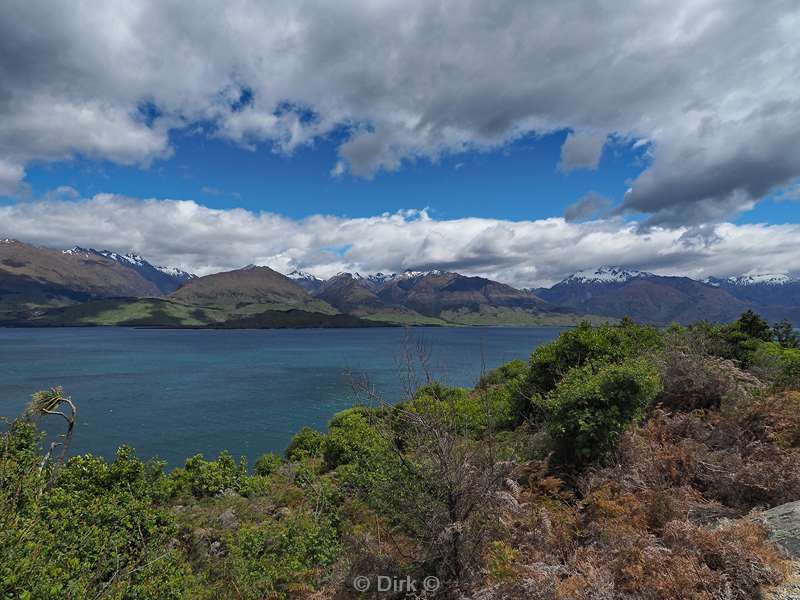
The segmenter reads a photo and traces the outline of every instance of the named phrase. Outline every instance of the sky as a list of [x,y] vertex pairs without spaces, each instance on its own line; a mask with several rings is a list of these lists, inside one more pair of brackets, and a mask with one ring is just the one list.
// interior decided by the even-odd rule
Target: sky
[[548,285],[577,270],[608,264],[697,277],[769,272],[800,273],[800,5],[793,1],[699,0],[626,4],[604,0],[393,1],[183,2],[164,1],[54,3],[16,0],[0,4],[0,236],[58,248],[76,245],[139,252],[152,261],[204,274],[256,263],[287,272],[298,268],[325,277],[340,271],[376,272],[440,267],[526,287]]

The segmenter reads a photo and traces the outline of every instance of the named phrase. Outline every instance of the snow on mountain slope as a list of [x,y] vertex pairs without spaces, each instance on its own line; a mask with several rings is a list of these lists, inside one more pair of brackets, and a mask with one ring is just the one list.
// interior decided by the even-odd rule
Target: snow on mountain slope
[[764,273],[762,274],[748,274],[735,277],[731,277],[727,278],[727,282],[733,285],[741,286],[762,285],[778,286],[796,282],[797,280],[790,277],[786,274],[782,273]]
[[579,271],[566,278],[562,283],[570,282],[589,283],[623,283],[635,278],[652,276],[651,273],[611,266],[601,266],[600,268]]
[[153,265],[139,254],[135,253],[122,254],[107,250],[99,250],[75,246],[66,250],[62,250],[62,253],[67,255],[88,257],[92,255],[107,258],[121,265],[135,270],[146,279],[156,285],[162,293],[168,293],[173,291],[186,281],[196,278],[196,275],[187,272],[175,267],[166,267]]

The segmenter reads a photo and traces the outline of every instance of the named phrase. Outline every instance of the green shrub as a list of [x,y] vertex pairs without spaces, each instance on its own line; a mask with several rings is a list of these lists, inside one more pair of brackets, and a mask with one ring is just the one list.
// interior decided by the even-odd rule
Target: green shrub
[[629,424],[642,418],[651,403],[661,391],[661,384],[654,366],[644,359],[632,359],[621,364],[604,364],[592,363],[570,370],[545,399],[544,405],[549,414],[548,421],[548,431],[556,447],[558,457],[564,464],[579,467],[592,462],[602,462],[611,457],[619,437]]
[[770,341],[773,336],[773,332],[765,321],[750,310],[741,315],[737,321],[724,325],[699,322],[679,331],[676,341],[679,345],[685,345],[701,353],[705,353],[736,361],[741,368],[748,369],[752,364],[754,354],[762,343]]
[[328,423],[329,430],[342,425],[342,423],[352,415],[358,415],[372,422],[382,419],[388,414],[388,410],[381,408],[374,408],[363,406],[354,406],[354,407],[343,410],[335,414]]
[[321,450],[325,436],[320,432],[311,428],[306,426],[293,436],[285,452],[287,460],[296,461],[310,457],[317,456]]
[[794,348],[785,348],[773,342],[759,344],[751,359],[751,369],[758,376],[772,384],[776,389],[791,390],[800,390],[800,349]]
[[482,375],[479,380],[477,388],[486,388],[498,385],[506,385],[526,374],[528,367],[527,363],[520,359],[515,359],[505,364]]
[[515,417],[520,420],[531,417],[540,418],[544,416],[537,408],[539,403],[536,399],[549,393],[570,370],[592,361],[619,362],[627,358],[639,356],[643,353],[660,347],[663,341],[662,336],[658,330],[652,327],[640,326],[626,320],[622,325],[603,325],[594,327],[585,321],[574,329],[563,333],[553,342],[538,347],[531,356],[525,380],[515,395],[514,402]]
[[751,338],[758,339],[764,341],[771,341],[772,335],[768,323],[752,310],[748,310],[740,316],[738,320],[731,324],[731,327]]
[[800,335],[796,332],[792,323],[789,320],[786,319],[774,324],[771,331],[772,337],[773,340],[785,348],[800,348]]
[[513,393],[509,387],[501,386],[482,388],[472,391],[462,388],[451,388],[438,385],[421,388],[412,400],[400,406],[401,410],[425,414],[449,425],[457,431],[465,435],[479,435],[488,429],[504,429],[513,426],[515,421],[512,408]]
[[226,567],[236,585],[238,598],[257,600],[264,598],[279,598],[298,597],[314,590],[309,581],[325,567],[334,561],[340,550],[337,533],[330,521],[323,516],[317,517],[306,512],[293,513],[282,521],[266,520],[255,525],[245,524],[237,531],[226,560]]
[[[144,465],[127,447],[121,447],[112,463],[91,455],[74,456],[57,473],[50,487],[41,486],[45,482],[37,476],[38,466],[13,484],[5,480],[0,487],[0,595],[5,598],[99,598],[101,590],[110,598],[175,599],[197,595],[197,583],[188,564],[178,551],[168,549],[168,542],[177,532],[171,513],[159,507],[156,498],[158,487],[165,479],[157,464]],[[31,431],[27,425],[11,429],[21,435],[16,442],[8,436],[0,473],[13,464],[22,465],[30,447]],[[22,504],[13,500],[21,491],[30,501]]]
[[268,476],[277,470],[281,465],[283,461],[282,461],[281,457],[273,453],[266,453],[257,459],[254,465],[254,473],[259,476]]
[[331,427],[323,443],[323,455],[326,469],[331,470],[343,465],[366,459],[385,448],[387,443],[386,436],[382,435],[376,427],[381,424],[375,422],[371,422],[369,413],[359,409],[350,409],[337,414],[331,421]]
[[187,459],[183,468],[174,470],[171,475],[174,485],[174,494],[190,494],[196,497],[203,497],[214,496],[230,490],[245,494],[247,490],[247,472],[246,463],[241,462],[237,465],[230,453],[223,451],[215,461],[206,461],[201,453]]

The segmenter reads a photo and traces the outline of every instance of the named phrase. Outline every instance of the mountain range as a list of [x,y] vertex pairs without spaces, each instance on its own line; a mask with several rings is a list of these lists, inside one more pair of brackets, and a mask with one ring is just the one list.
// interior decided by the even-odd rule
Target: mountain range
[[75,247],[65,250],[46,249],[10,239],[0,241],[0,323],[8,325],[141,325],[187,327],[369,326],[379,324],[451,325],[569,325],[585,318],[595,321],[628,316],[638,321],[656,324],[686,323],[698,320],[730,321],[750,307],[771,320],[787,319],[800,324],[800,281],[783,274],[748,275],[700,280],[608,266],[576,273],[551,287],[524,291],[490,279],[437,270],[384,274],[340,273],[326,280],[298,270],[285,275],[264,266],[249,265],[243,268],[199,277],[176,268],[155,266],[140,255]]

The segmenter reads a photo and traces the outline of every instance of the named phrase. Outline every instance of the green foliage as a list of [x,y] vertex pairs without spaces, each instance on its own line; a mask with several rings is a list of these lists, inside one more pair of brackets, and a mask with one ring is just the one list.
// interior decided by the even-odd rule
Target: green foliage
[[795,330],[792,323],[786,319],[774,324],[771,331],[772,339],[785,348],[800,348],[800,336]]
[[775,388],[800,390],[800,348],[786,348],[774,342],[769,343],[761,343],[753,354],[751,361],[753,370],[762,378],[771,383]]
[[771,334],[769,324],[752,310],[748,310],[741,315],[737,321],[732,324],[732,328],[736,329],[748,337],[765,341],[771,341]]
[[257,459],[254,465],[254,471],[257,476],[269,476],[279,468],[283,461],[279,455],[272,453],[266,453]]
[[528,372],[514,399],[514,409],[518,419],[533,417],[540,418],[544,416],[537,407],[539,403],[536,399],[549,393],[570,370],[590,362],[600,361],[607,362],[618,362],[658,348],[663,342],[660,332],[653,327],[639,326],[627,319],[623,324],[616,326],[607,324],[596,327],[584,322],[574,329],[561,334],[555,341],[538,347],[531,355]]
[[63,400],[63,390],[60,386],[46,390],[42,390],[37,392],[32,395],[31,400],[26,409],[26,416],[32,417],[42,415],[56,410]]
[[486,373],[481,376],[477,388],[486,388],[498,385],[507,385],[526,374],[528,367],[527,363],[520,359],[516,359]]
[[[675,345],[682,345],[693,349],[697,352],[735,361],[740,367],[746,369],[751,366],[754,354],[760,345],[770,338],[769,327],[765,335],[761,323],[765,324],[758,315],[745,313],[738,321],[728,324],[712,324],[705,322],[694,323],[685,328],[676,328],[670,332],[669,343]],[[750,334],[757,333],[757,338]]]
[[357,461],[367,461],[376,454],[383,452],[386,447],[386,438],[377,429],[378,424],[367,410],[357,408],[343,411],[334,416],[330,423],[330,430],[323,443],[323,456],[326,468],[331,470],[343,465],[353,463]]
[[422,387],[412,400],[401,405],[401,409],[431,417],[439,421],[448,423],[450,427],[464,435],[471,436],[479,435],[488,430],[504,429],[512,426],[515,421],[512,408],[513,393],[510,386],[498,386],[487,388],[479,388],[473,391],[462,388],[451,388],[438,384]]
[[300,512],[280,521],[267,520],[257,524],[243,526],[236,532],[226,564],[236,584],[237,597],[246,599],[259,600],[263,598],[287,598],[314,590],[309,581],[324,567],[332,563],[340,551],[340,545],[335,527],[324,517],[316,518],[308,512]]
[[507,543],[498,540],[490,543],[486,558],[487,568],[490,578],[494,581],[504,581],[512,579],[515,574],[514,563],[519,558],[519,551],[515,549]]
[[565,465],[579,467],[590,463],[607,461],[612,454],[619,437],[629,424],[642,418],[651,403],[661,391],[661,384],[654,366],[644,359],[631,359],[622,364],[608,364],[588,363],[582,367],[572,369],[546,397],[543,404],[548,413],[548,430],[556,446],[558,457]]
[[233,491],[243,494],[247,493],[247,465],[241,462],[237,465],[230,453],[223,451],[215,461],[205,461],[201,453],[187,459],[183,468],[175,469],[171,475],[173,483],[173,493],[177,495],[184,494],[189,494],[199,498],[218,495],[226,491]]
[[2,458],[2,472],[15,465],[19,478],[14,485],[4,479],[0,488],[0,593],[7,598],[94,598],[103,590],[108,598],[192,598],[197,583],[181,554],[167,548],[168,541],[176,532],[170,512],[158,507],[156,488],[163,475],[155,473],[134,456],[130,448],[122,447],[111,464],[91,455],[73,457],[59,472],[51,487],[44,487],[45,480],[38,475],[39,458],[30,455],[32,435],[29,424],[14,425],[7,435],[8,444]]
[[294,435],[287,448],[285,454],[288,460],[295,461],[310,457],[317,456],[321,450],[325,436],[320,432],[309,427],[303,427],[298,433]]

